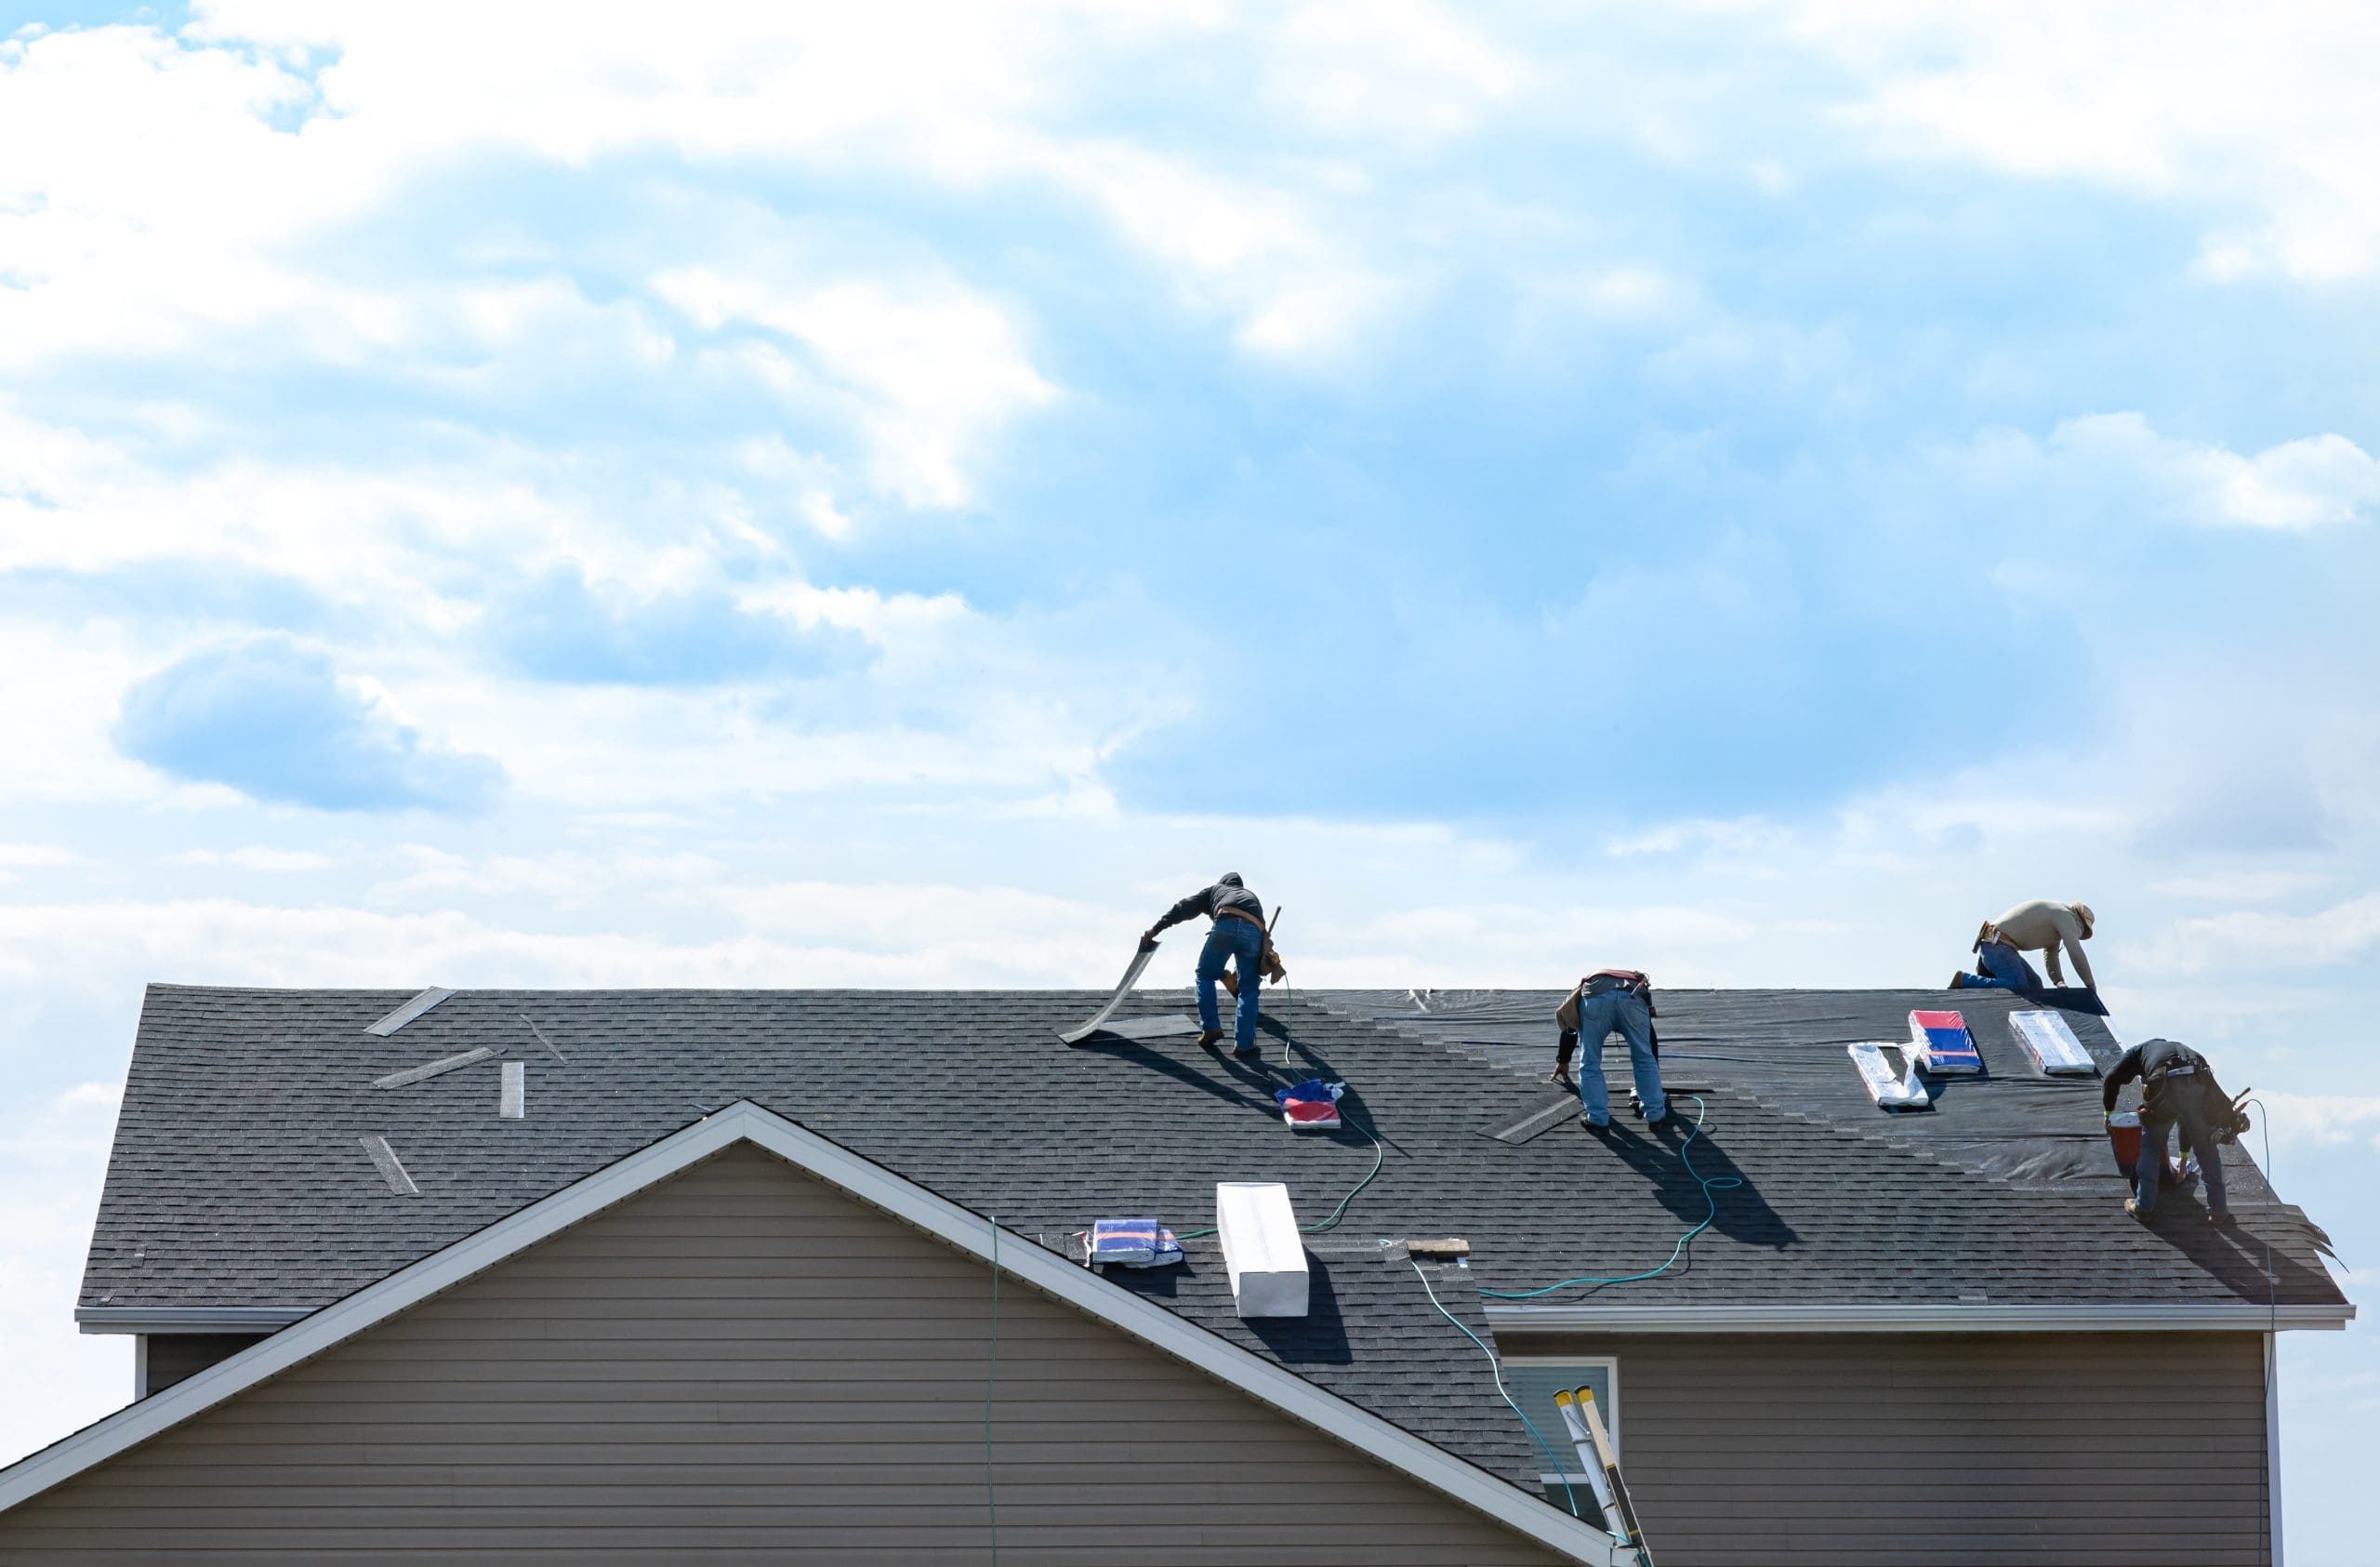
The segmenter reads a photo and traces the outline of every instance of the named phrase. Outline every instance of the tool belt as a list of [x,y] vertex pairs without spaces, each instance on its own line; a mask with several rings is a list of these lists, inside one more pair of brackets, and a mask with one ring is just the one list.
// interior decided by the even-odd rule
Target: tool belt
[[2008,942],[1996,924],[1991,920],[1985,920],[1980,925],[1970,951],[1979,951],[1981,947],[1988,943],[2005,943],[2014,949],[2014,943]]
[[[1286,967],[1274,946],[1269,931],[1261,920],[1242,910],[1226,908],[1214,916],[1217,921],[1226,918],[1235,919],[1255,926],[1263,936],[1258,967],[1264,982],[1279,984],[1286,981]],[[1222,977],[1226,989],[1235,998],[1239,994],[1236,972],[1226,971]]]

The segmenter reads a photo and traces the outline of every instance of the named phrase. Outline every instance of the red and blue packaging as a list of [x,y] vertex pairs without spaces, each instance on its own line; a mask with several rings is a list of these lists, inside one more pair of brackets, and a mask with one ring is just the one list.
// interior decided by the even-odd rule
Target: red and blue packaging
[[1980,1073],[1983,1066],[1978,1052],[1959,1011],[1913,1010],[1909,1014],[1911,1055],[1920,1068],[1936,1074]]
[[1342,1123],[1336,1103],[1346,1088],[1343,1082],[1312,1079],[1275,1092],[1276,1101],[1282,1107],[1285,1122],[1294,1130],[1323,1130],[1339,1128]]

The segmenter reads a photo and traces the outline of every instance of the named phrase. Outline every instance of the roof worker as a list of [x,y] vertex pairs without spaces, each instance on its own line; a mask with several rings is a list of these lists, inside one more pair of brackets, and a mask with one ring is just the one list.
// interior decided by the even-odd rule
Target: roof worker
[[1202,914],[1213,921],[1196,970],[1201,1048],[1214,1048],[1223,1038],[1215,989],[1228,959],[1236,970],[1235,1056],[1246,1058],[1259,1054],[1256,1034],[1259,1013],[1259,989],[1263,977],[1285,977],[1285,970],[1271,949],[1263,906],[1236,871],[1223,875],[1217,883],[1175,903],[1143,936],[1144,946],[1153,946],[1161,931]]
[[2089,905],[2036,899],[2017,905],[1979,928],[1973,949],[1977,958],[1977,974],[1954,973],[1949,988],[1997,988],[2030,993],[2043,989],[2039,976],[2022,955],[2025,951],[2044,951],[2052,986],[2064,986],[2059,949],[2071,958],[2078,977],[2085,988],[2096,991],[2096,983],[2081,944],[2091,936],[2095,921]]
[[2191,1047],[2161,1038],[2146,1041],[2128,1049],[2103,1080],[2103,1109],[2112,1116],[2122,1086],[2137,1079],[2142,1082],[2141,1141],[2135,1170],[2135,1195],[2124,1202],[2125,1212],[2146,1224],[2152,1215],[2166,1162],[2166,1149],[2176,1125],[2205,1179],[2207,1218],[2225,1227],[2232,1223],[2218,1141],[2234,1140],[2247,1122],[2215,1082],[2210,1066]]
[[1577,1082],[1582,1120],[1592,1128],[1601,1131],[1609,1125],[1608,1090],[1601,1061],[1603,1042],[1610,1032],[1620,1032],[1631,1053],[1636,1096],[1647,1125],[1658,1126],[1666,1119],[1667,1107],[1658,1062],[1652,990],[1647,976],[1636,971],[1605,968],[1582,979],[1556,1011],[1556,1020],[1561,1029],[1554,1081],[1570,1082],[1568,1069],[1573,1051],[1580,1053],[1580,1064]]

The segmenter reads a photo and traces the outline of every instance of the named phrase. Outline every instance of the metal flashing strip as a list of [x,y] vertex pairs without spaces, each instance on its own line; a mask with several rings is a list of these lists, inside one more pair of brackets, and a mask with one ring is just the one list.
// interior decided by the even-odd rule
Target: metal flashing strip
[[2341,1329],[2357,1315],[2353,1304],[2268,1307],[2261,1302],[2237,1301],[2202,1304],[2020,1304],[1756,1305],[1488,1305],[1486,1313],[1500,1334],[1592,1331],[1681,1334],[1763,1333],[2095,1332],[2187,1331]]
[[245,1335],[273,1333],[311,1315],[317,1308],[246,1307],[130,1307],[99,1306],[77,1308],[73,1314],[80,1332],[86,1335],[152,1334]]
[[496,1053],[489,1047],[481,1047],[471,1051],[386,1075],[374,1081],[373,1085],[376,1089],[389,1089],[405,1086],[469,1066],[492,1056]]
[[388,1037],[455,994],[455,990],[449,988],[432,987],[423,990],[391,1013],[366,1027],[364,1032],[381,1037]]
[[1574,1096],[1566,1094],[1509,1125],[1485,1134],[1495,1140],[1511,1145],[1524,1144],[1581,1113],[1580,1100]]
[[1200,1028],[1199,1020],[1187,1015],[1175,1014],[1105,1023],[1096,1032],[1135,1042],[1197,1033]]
[[509,1061],[502,1064],[498,1115],[502,1119],[521,1120],[525,1118],[525,1063]]
[[362,1135],[358,1139],[390,1189],[396,1195],[419,1197],[420,1191],[384,1135],[377,1134]]
[[[970,1256],[988,1260],[989,1238],[982,1216],[749,1101],[739,1101],[399,1270],[298,1322],[0,1471],[0,1514],[180,1424],[727,1149],[746,1141]],[[1573,1561],[1612,1567],[1630,1559],[1605,1532],[1316,1384],[1039,1245],[1023,1244],[1002,1254],[1012,1276],[1430,1488]]]

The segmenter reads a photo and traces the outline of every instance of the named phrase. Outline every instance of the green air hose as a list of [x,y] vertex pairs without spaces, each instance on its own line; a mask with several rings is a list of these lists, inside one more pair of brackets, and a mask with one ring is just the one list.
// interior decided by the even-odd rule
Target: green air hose
[[1668,1259],[1656,1268],[1622,1276],[1570,1278],[1538,1289],[1514,1292],[1482,1289],[1477,1293],[1490,1298],[1511,1300],[1531,1299],[1575,1286],[1616,1284],[1652,1279],[1667,1271],[1678,1263],[1689,1242],[1716,1220],[1715,1190],[1742,1187],[1742,1179],[1733,1176],[1706,1176],[1695,1170],[1690,1155],[1690,1145],[1699,1135],[1708,1109],[1699,1096],[1686,1095],[1698,1105],[1698,1119],[1679,1150],[1682,1163],[1701,1188],[1708,1211],[1705,1217],[1681,1236]]
[[1436,1296],[1427,1274],[1409,1255],[1408,1262],[1421,1281],[1434,1307],[1488,1356],[1497,1390],[1520,1419],[1552,1467],[1552,1472],[1560,1480],[1570,1509],[1574,1516],[1581,1516],[1574,1492],[1567,1477],[1566,1467],[1561,1463],[1519,1403],[1512,1398],[1502,1380],[1499,1359],[1493,1350],[1449,1311]]

